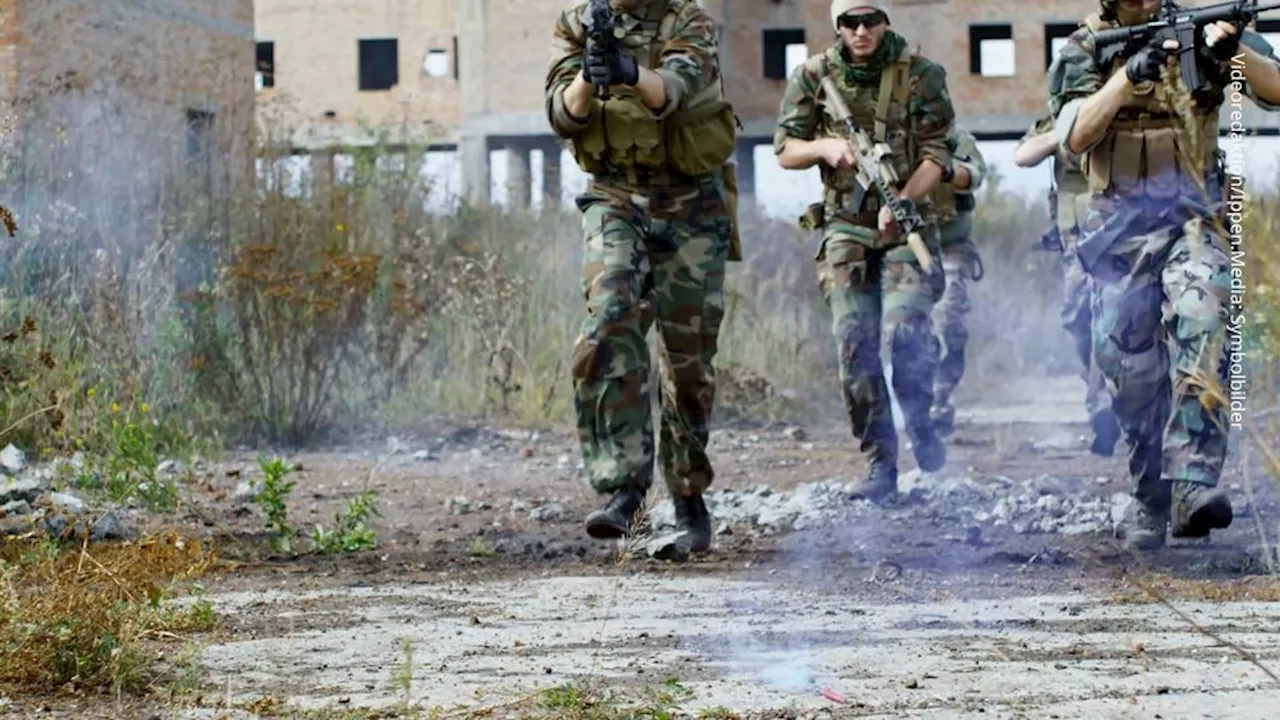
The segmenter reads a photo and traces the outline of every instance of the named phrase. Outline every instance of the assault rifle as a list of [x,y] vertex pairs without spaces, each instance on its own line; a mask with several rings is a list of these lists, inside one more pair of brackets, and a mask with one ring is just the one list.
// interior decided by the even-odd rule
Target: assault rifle
[[1236,0],[1192,8],[1181,8],[1172,0],[1164,0],[1154,19],[1144,24],[1106,29],[1094,33],[1095,59],[1100,67],[1106,70],[1119,58],[1127,58],[1145,47],[1158,47],[1170,39],[1177,41],[1180,70],[1184,84],[1189,92],[1199,91],[1204,81],[1198,63],[1196,50],[1204,46],[1203,28],[1220,20],[1234,24],[1240,34],[1262,12],[1280,8],[1280,2],[1262,5],[1256,0]]
[[[619,39],[615,34],[615,29],[621,27],[620,20],[611,7],[609,0],[588,0],[586,11],[583,20],[584,27],[587,31],[588,46],[590,50],[608,55],[617,52]],[[610,86],[606,83],[596,85],[596,96],[602,100],[608,100],[610,96]]]
[[839,120],[844,123],[847,135],[846,139],[857,158],[856,179],[859,186],[849,204],[856,210],[860,208],[865,194],[874,187],[884,204],[889,207],[901,233],[906,235],[908,244],[923,270],[931,275],[939,271],[928,249],[918,231],[924,225],[924,221],[914,201],[909,198],[901,198],[895,189],[899,179],[893,167],[886,158],[893,152],[885,143],[873,143],[864,131],[860,128],[830,77],[824,77],[821,85]]

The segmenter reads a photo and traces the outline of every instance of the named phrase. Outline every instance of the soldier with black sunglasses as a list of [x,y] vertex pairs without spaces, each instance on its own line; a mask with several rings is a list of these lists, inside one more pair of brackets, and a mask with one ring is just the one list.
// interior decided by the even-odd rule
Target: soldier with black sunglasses
[[932,329],[930,313],[944,292],[945,276],[924,269],[877,192],[868,192],[857,202],[854,170],[857,160],[820,86],[830,78],[859,125],[869,133],[873,142],[887,144],[900,185],[898,194],[915,202],[928,223],[921,229],[935,268],[942,265],[937,224],[928,196],[938,183],[954,179],[948,135],[955,115],[942,66],[910,51],[905,38],[890,29],[886,8],[850,0],[834,0],[831,10],[832,25],[839,37],[830,48],[810,58],[791,75],[781,105],[774,145],[780,167],[799,171],[818,165],[824,186],[823,202],[813,204],[800,223],[825,230],[817,270],[823,296],[833,315],[833,331],[840,356],[840,380],[854,436],[870,459],[870,470],[855,495],[878,503],[897,493],[898,440],[879,351],[882,328],[891,345],[894,391],[906,417],[906,427],[918,466],[929,473],[943,467],[946,449],[929,416],[941,346]]

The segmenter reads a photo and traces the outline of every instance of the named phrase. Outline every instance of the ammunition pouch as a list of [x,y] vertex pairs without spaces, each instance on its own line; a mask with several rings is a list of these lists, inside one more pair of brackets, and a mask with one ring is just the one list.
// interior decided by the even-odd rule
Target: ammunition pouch
[[798,226],[806,230],[819,230],[825,227],[826,223],[825,203],[819,202],[810,204],[802,214],[798,217]]
[[737,119],[732,106],[724,100],[714,100],[701,103],[682,111],[675,112],[663,122],[664,134],[667,154],[671,167],[678,172],[692,176],[702,176],[721,168],[733,157],[737,147]]

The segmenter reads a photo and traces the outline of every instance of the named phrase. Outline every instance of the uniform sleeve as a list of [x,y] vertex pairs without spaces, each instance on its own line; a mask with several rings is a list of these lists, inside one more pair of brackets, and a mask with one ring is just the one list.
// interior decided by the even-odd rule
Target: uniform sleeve
[[1067,142],[1070,137],[1080,107],[1086,98],[1098,91],[1106,82],[1092,56],[1092,39],[1088,31],[1082,28],[1071,35],[1049,69],[1049,104],[1061,150],[1070,153]]
[[1054,126],[1054,117],[1050,115],[1038,120],[1029,127],[1019,141],[1019,146],[1034,138],[1052,130]]
[[710,15],[700,7],[693,6],[692,10],[678,19],[671,39],[664,44],[660,56],[660,65],[656,72],[662,79],[666,90],[667,104],[657,115],[658,119],[664,117],[680,107],[683,101],[719,81],[719,62],[718,58],[719,28]]
[[574,7],[561,12],[555,24],[545,83],[545,104],[548,120],[554,132],[561,137],[571,137],[586,127],[590,118],[578,118],[569,113],[564,103],[564,92],[583,69],[583,59],[582,28]]
[[950,166],[952,154],[946,138],[955,118],[955,113],[946,82],[946,72],[942,66],[931,61],[924,61],[916,66],[916,90],[909,101],[909,110],[916,127],[916,142],[922,159],[932,159],[944,168]]
[[781,101],[773,143],[775,155],[783,151],[787,139],[813,140],[817,127],[817,100],[819,81],[806,62],[797,67],[790,76]]
[[988,171],[986,162],[977,145],[976,138],[970,133],[966,132],[961,134],[957,150],[954,157],[956,161],[962,162],[968,170],[971,177],[970,187],[964,191],[973,192],[981,188]]
[[[1257,33],[1246,30],[1241,35],[1240,41],[1242,45],[1246,45],[1252,49],[1272,64],[1280,67],[1280,62],[1274,53],[1274,49],[1267,40]],[[1280,110],[1280,104],[1272,104],[1261,98],[1247,81],[1242,81],[1242,93],[1260,108],[1269,112],[1275,112]]]

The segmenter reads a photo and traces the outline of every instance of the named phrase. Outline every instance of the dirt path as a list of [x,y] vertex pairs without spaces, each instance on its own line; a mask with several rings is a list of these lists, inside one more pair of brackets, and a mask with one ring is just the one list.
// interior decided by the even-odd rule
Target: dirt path
[[[690,694],[677,703],[690,713],[719,706],[759,718],[914,717],[1271,717],[1280,688],[1259,666],[1280,665],[1280,593],[1260,553],[1258,527],[1276,529],[1275,493],[1269,488],[1245,488],[1239,466],[1226,476],[1238,510],[1236,524],[1209,543],[1178,544],[1145,559],[1120,551],[1099,521],[1125,486],[1123,457],[1098,458],[1087,453],[1078,380],[1019,382],[961,412],[947,467],[928,477],[914,471],[909,451],[902,458],[903,483],[916,488],[898,507],[882,510],[841,500],[837,485],[864,472],[844,425],[717,430],[713,441],[720,526],[712,555],[683,566],[649,560],[641,548],[591,542],[581,531],[581,518],[598,503],[578,476],[576,447],[567,433],[442,426],[422,436],[297,458],[304,465],[289,508],[296,525],[323,521],[366,487],[380,492],[379,550],[343,557],[264,558],[245,548],[242,567],[207,582],[223,626],[201,641],[206,692],[182,717],[281,716],[282,708],[332,709],[332,717],[357,717],[356,709],[416,704],[423,708],[495,708],[493,717],[531,717],[510,703],[556,685],[610,682],[639,692],[675,677]],[[230,556],[264,527],[259,510],[232,499],[236,486],[255,471],[247,456],[214,472],[200,516]],[[842,704],[820,694],[823,687],[843,695]],[[1140,588],[1175,602],[1176,613]],[[578,717],[546,710],[536,717]]]

